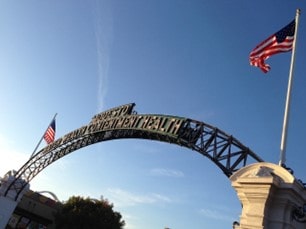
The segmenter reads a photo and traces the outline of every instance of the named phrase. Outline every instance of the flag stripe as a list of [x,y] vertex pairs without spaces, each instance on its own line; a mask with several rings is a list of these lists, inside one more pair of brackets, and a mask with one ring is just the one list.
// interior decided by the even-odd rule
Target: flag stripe
[[261,47],[257,48],[257,49],[252,51],[250,55],[250,58],[255,58],[265,53],[269,53],[272,49],[272,52],[274,49],[279,50],[277,49],[282,50],[282,48],[284,52],[286,51],[290,51],[292,49],[293,41],[295,39],[291,38],[293,39],[288,39],[279,45],[276,41],[271,44],[268,47],[268,45]]
[[249,56],[249,61],[251,66],[252,65],[258,67],[265,73],[269,71],[270,70],[270,66],[269,65],[265,63],[265,60],[269,58],[271,56],[279,53],[291,51],[293,46],[295,31],[295,20],[294,20],[285,27],[276,33],[269,37],[254,48],[251,52]]

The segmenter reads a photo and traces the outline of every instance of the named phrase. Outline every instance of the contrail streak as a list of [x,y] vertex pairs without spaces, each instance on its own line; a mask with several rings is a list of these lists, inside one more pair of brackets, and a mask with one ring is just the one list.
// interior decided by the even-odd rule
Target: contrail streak
[[108,83],[108,74],[110,62],[110,50],[112,45],[113,25],[112,15],[108,1],[102,1],[96,0],[94,6],[93,5],[94,22],[95,36],[97,55],[98,80],[98,91],[97,95],[98,107],[98,111],[104,110],[106,95],[107,97]]

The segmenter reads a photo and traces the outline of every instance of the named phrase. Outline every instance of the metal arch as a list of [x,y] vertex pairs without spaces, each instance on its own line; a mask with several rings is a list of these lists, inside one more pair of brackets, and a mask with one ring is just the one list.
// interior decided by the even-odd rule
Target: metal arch
[[[111,110],[99,116],[95,116],[89,124],[71,132],[44,148],[34,155],[19,169],[15,175],[15,179],[6,190],[5,195],[11,190],[16,190],[17,194],[16,199],[27,184],[40,172],[50,164],[70,153],[86,146],[100,142],[114,139],[131,138],[149,139],[176,144],[194,150],[208,158],[218,166],[228,178],[234,172],[247,165],[256,162],[262,162],[262,159],[232,136],[225,133],[217,128],[202,122],[177,116],[157,115],[138,115],[131,109],[126,109],[124,113],[116,108],[116,114]],[[20,186],[20,180],[26,181]],[[136,104],[131,104],[132,107]]]
[[185,135],[185,141],[182,141],[184,146],[196,151],[203,155],[207,157],[217,165],[223,172],[228,178],[236,171],[249,164],[256,162],[263,162],[264,160],[235,138],[231,135],[229,135],[217,128],[199,121],[189,119],[185,128],[189,129],[192,133],[186,136],[186,131],[184,131]]
[[39,191],[36,193],[42,194],[46,193],[50,195],[53,199],[54,200],[58,202],[60,202],[60,201],[56,195],[54,193],[50,191]]

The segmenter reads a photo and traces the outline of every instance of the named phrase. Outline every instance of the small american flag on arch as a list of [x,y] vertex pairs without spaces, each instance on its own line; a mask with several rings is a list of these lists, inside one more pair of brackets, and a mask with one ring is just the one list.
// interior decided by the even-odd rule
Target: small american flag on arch
[[47,143],[48,144],[52,143],[54,141],[55,137],[56,128],[55,119],[53,119],[53,120],[47,129],[44,135],[44,138]]

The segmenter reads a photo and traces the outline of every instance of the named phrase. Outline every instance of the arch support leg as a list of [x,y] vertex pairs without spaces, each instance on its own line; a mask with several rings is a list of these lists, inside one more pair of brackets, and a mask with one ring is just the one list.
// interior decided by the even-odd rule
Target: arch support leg
[[288,229],[306,229],[306,212],[303,211],[303,207],[306,202],[306,191],[303,185],[294,178],[292,174],[282,167],[274,164],[262,162],[250,165],[241,169],[231,176],[230,178],[232,185],[235,189],[242,205],[242,210],[240,218],[240,225],[235,227],[237,229],[265,229],[269,228]]
[[[0,229],[4,229],[9,221],[17,205],[20,201],[24,193],[28,191],[29,189],[29,183],[25,186],[19,194],[16,189],[13,188],[8,190],[7,194],[6,191],[11,183],[15,180],[14,171],[9,171],[8,173],[4,175],[0,182]],[[16,181],[16,185],[20,185],[20,187],[24,187],[22,186],[27,182],[19,178],[17,183]],[[11,186],[14,187],[16,186]]]

